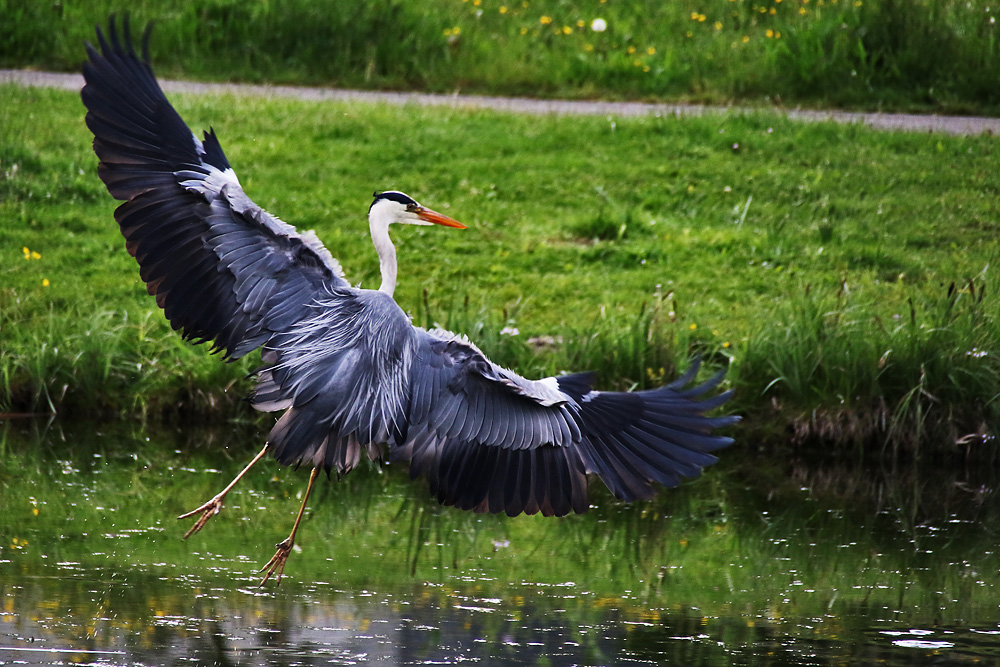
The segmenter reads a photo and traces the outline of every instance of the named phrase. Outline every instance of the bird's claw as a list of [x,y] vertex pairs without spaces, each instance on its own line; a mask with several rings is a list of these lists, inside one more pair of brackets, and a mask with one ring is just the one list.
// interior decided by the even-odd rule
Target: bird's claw
[[223,506],[221,494],[219,495],[194,510],[178,516],[178,519],[185,519],[201,512],[201,515],[192,527],[187,531],[183,537],[185,539],[198,532],[208,521],[211,517],[220,512]]
[[276,581],[275,586],[279,585],[283,574],[284,567],[292,549],[293,542],[290,536],[276,545],[277,549],[275,554],[264,567],[259,570],[259,572],[267,571],[260,583],[258,587],[262,588],[275,572],[277,569]]

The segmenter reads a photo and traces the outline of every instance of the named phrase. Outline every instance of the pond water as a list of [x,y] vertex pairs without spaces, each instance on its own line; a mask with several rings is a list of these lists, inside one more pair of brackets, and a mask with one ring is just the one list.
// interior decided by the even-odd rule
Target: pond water
[[994,664],[1000,657],[1000,559],[997,550],[1000,502],[993,490],[995,475],[986,465],[969,468],[806,461],[771,454],[766,448],[734,448],[702,477],[645,504],[626,506],[598,490],[586,515],[561,518],[481,516],[440,506],[399,467],[357,470],[342,481],[318,484],[281,584],[258,588],[258,572],[292,524],[308,475],[264,460],[231,495],[224,510],[197,535],[183,541],[189,522],[173,518],[215,495],[257,450],[264,429],[249,427],[201,431],[8,422],[0,426],[0,664],[37,665],[433,665],[465,663],[488,665],[662,665]]

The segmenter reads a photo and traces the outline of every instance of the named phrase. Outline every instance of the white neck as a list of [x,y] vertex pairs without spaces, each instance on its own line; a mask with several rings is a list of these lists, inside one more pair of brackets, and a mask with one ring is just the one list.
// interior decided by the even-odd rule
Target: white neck
[[389,236],[388,229],[390,221],[383,216],[371,216],[370,221],[370,229],[371,237],[379,258],[382,282],[379,291],[393,297],[397,279],[397,262],[395,248]]

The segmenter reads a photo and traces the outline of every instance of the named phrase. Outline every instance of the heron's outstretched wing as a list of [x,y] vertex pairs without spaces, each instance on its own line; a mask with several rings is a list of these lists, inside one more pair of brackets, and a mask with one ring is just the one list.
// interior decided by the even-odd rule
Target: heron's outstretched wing
[[653,496],[656,483],[669,487],[678,485],[683,477],[694,477],[717,459],[709,452],[731,444],[731,438],[711,434],[713,430],[739,421],[737,416],[710,417],[705,414],[728,400],[732,392],[702,398],[722,381],[724,372],[703,384],[687,388],[698,371],[697,363],[680,379],[659,389],[626,393],[593,391],[591,374],[573,374],[531,382],[494,364],[469,342],[440,332],[422,332],[411,372],[411,397],[404,442],[393,450],[393,458],[409,460],[412,477],[425,474],[440,502],[478,511],[559,515],[587,510],[586,474],[595,473],[619,499],[634,500]]
[[130,252],[140,264],[140,275],[175,329],[181,330],[185,338],[201,342],[210,340],[229,357],[240,357],[308,315],[309,305],[323,289],[347,286],[340,266],[312,233],[298,233],[293,227],[268,214],[245,195],[212,130],[199,141],[168,101],[150,69],[148,53],[149,28],[145,33],[141,60],[132,46],[128,20],[123,21],[124,40],[120,38],[112,16],[106,38],[98,28],[99,50],[88,44],[82,98],[88,110],[85,121],[95,136],[94,149],[100,159],[99,174],[113,196],[125,202],[114,212]]

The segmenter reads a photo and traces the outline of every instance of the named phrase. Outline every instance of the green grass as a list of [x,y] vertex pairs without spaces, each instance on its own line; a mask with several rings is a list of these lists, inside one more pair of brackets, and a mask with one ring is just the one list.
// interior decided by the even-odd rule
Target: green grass
[[881,439],[884,446],[921,454],[920,444],[931,442],[930,452],[967,452],[978,447],[976,454],[994,458],[995,450],[973,434],[996,433],[998,366],[989,359],[1000,339],[1000,311],[996,297],[987,295],[984,281],[969,280],[965,285],[953,284],[934,293],[919,295],[913,289],[905,307],[890,315],[878,304],[849,296],[843,288],[832,294],[798,293],[776,310],[773,324],[750,335],[740,366],[740,378],[773,378],[765,390],[780,415],[782,402],[812,406],[809,418],[795,421],[793,439],[809,441],[824,440],[851,447]]
[[[198,0],[184,3],[144,0],[127,5],[138,27],[153,19],[157,23],[156,58],[164,74],[201,78],[538,96],[631,98],[900,109],[996,113],[1000,99],[1000,51],[994,7],[986,0],[703,0],[570,3],[563,0],[396,0],[380,2]],[[83,40],[93,40],[93,27],[124,6],[109,0],[70,3],[0,0],[0,65],[78,70]],[[606,23],[603,32],[592,29],[597,18]]]
[[[423,325],[437,322],[468,334],[497,360],[532,376],[571,370],[597,369],[604,387],[625,388],[659,385],[695,354],[715,368],[733,360],[728,382],[739,390],[731,407],[747,416],[739,437],[774,442],[789,437],[852,445],[872,442],[928,452],[953,452],[956,437],[995,433],[998,422],[997,280],[990,270],[998,251],[997,146],[995,138],[879,133],[856,126],[798,124],[770,114],[621,119],[526,117],[487,112],[178,95],[176,105],[194,129],[214,126],[247,191],[259,204],[302,229],[314,228],[354,281],[371,288],[379,277],[364,218],[372,189],[400,188],[470,225],[466,232],[423,227],[395,230],[402,276],[396,299]],[[56,411],[64,415],[134,415],[157,419],[179,414],[247,418],[251,411],[236,401],[249,390],[253,358],[231,365],[178,340],[147,295],[113,221],[114,204],[99,181],[81,104],[73,93],[0,86],[0,411]],[[993,456],[992,439],[981,450]]]

